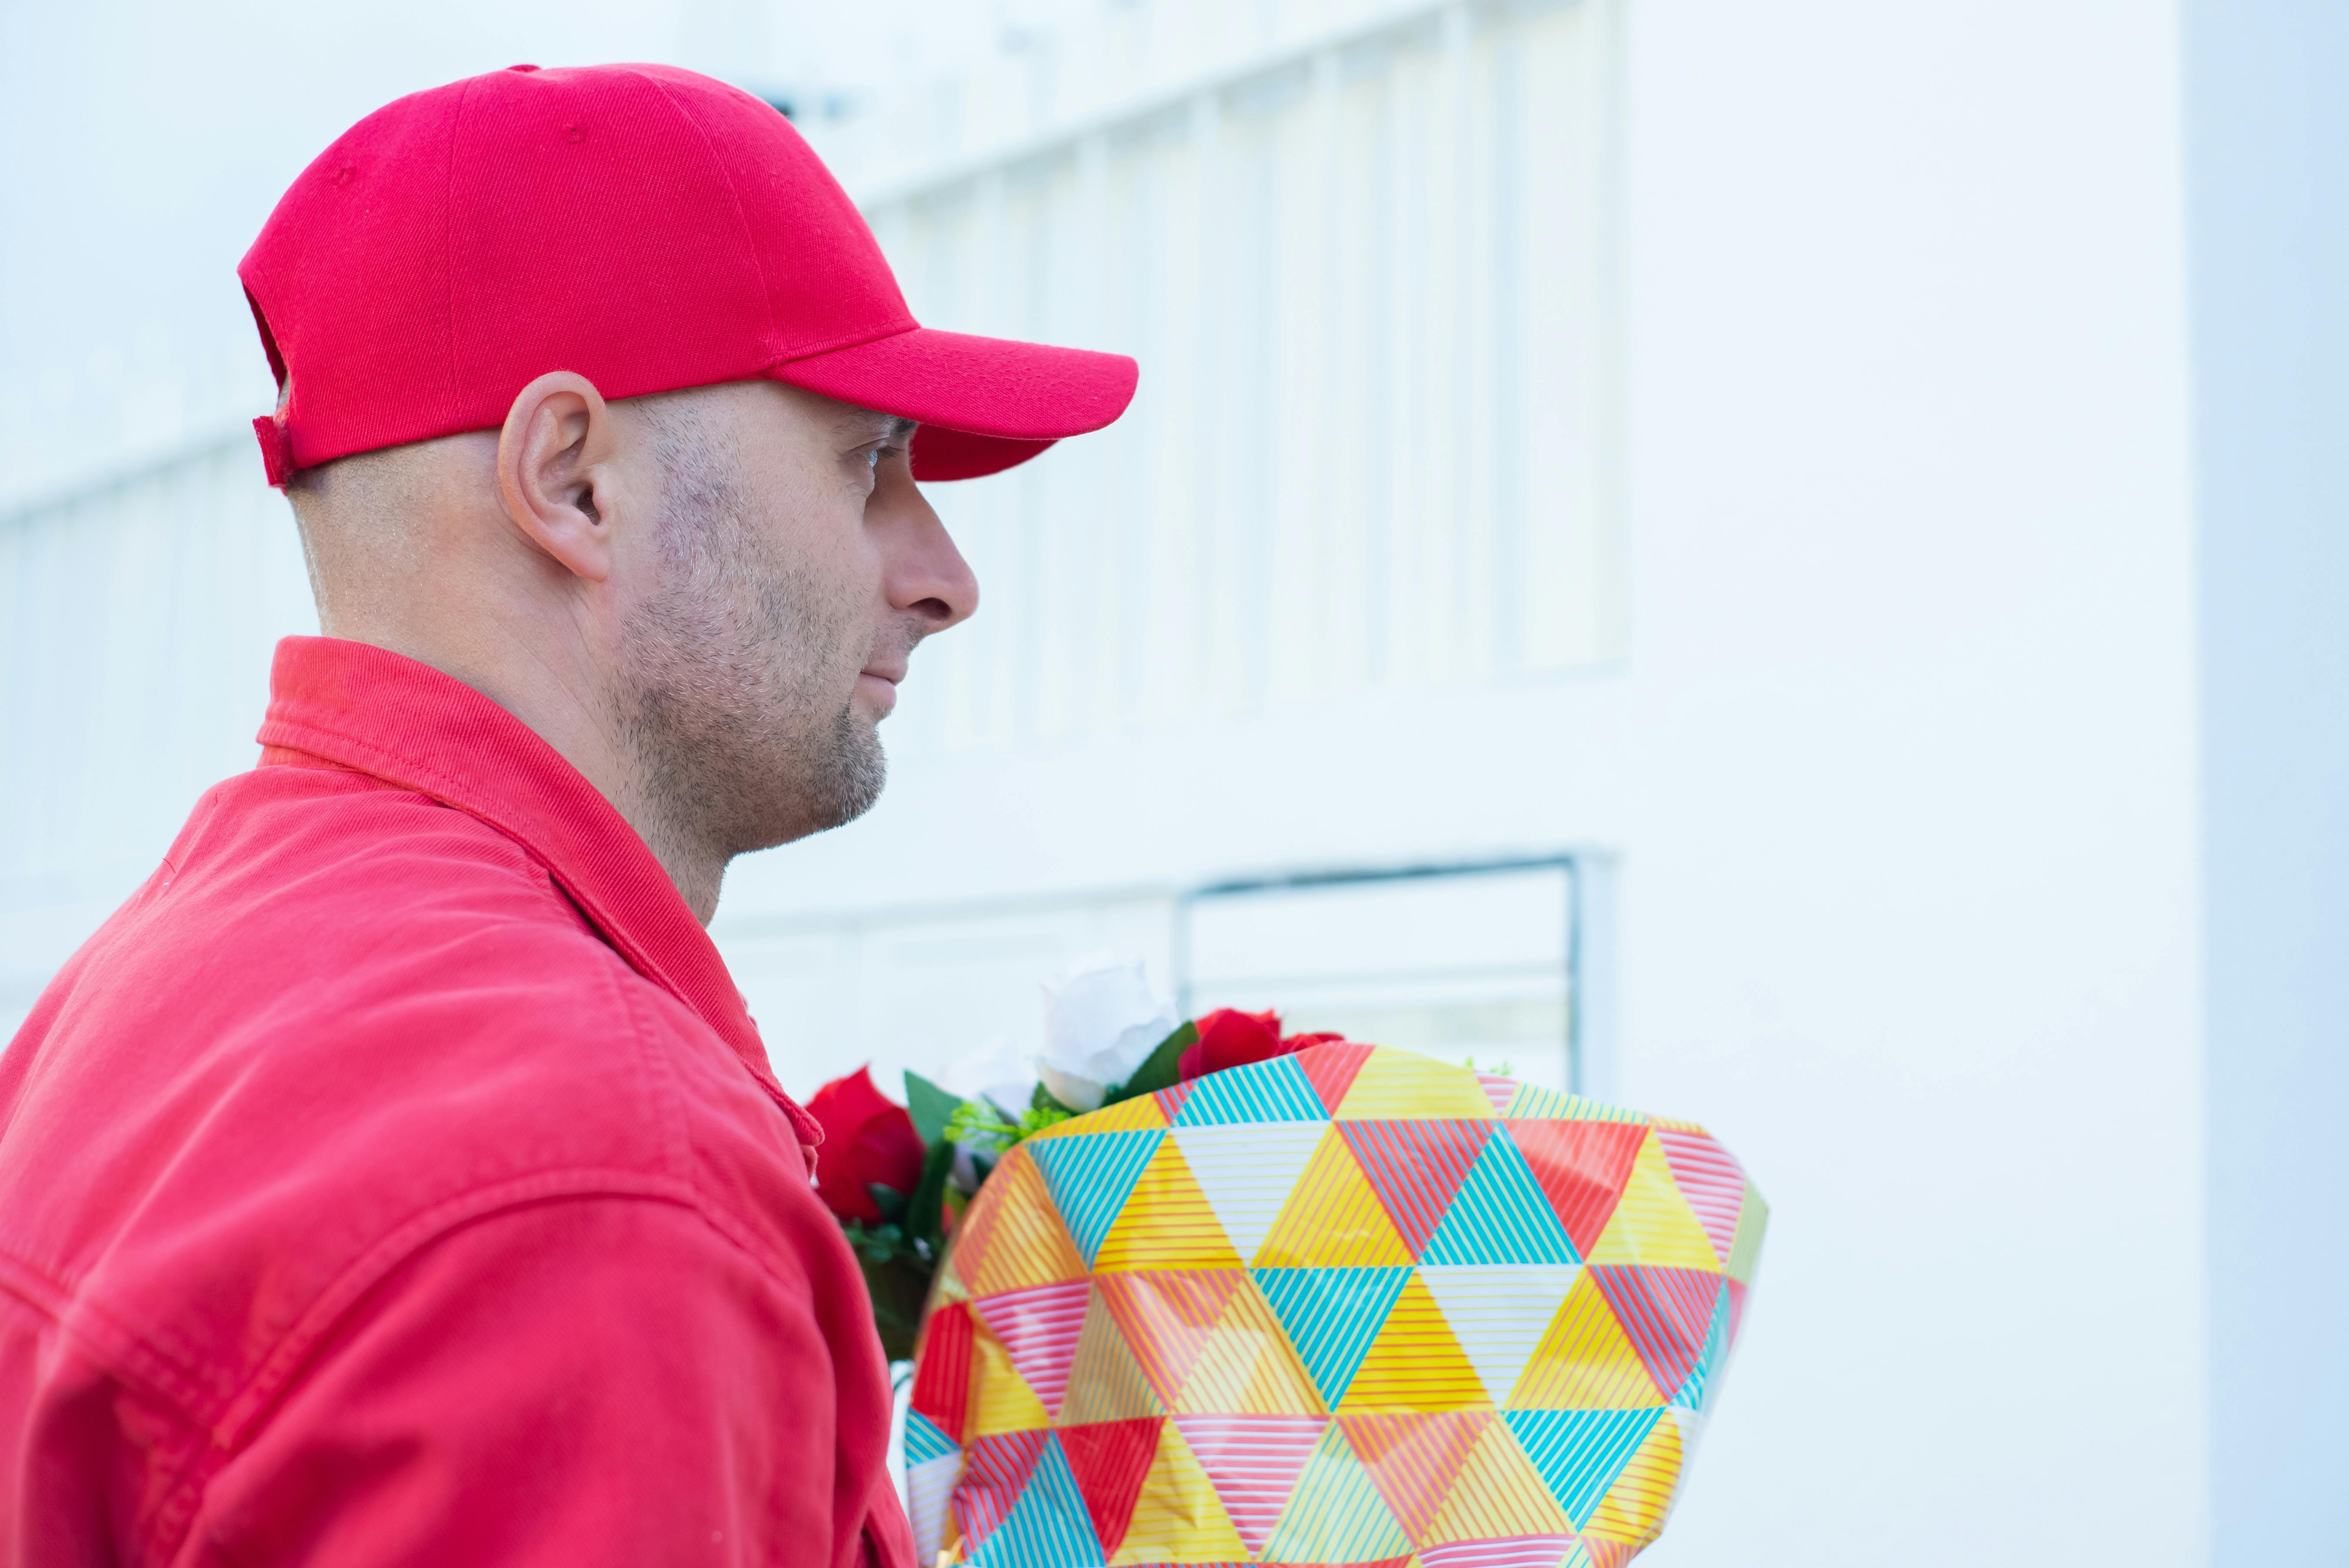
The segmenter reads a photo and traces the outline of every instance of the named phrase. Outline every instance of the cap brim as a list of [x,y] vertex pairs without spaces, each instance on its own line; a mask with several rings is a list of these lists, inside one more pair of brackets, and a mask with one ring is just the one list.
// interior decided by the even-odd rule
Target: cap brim
[[929,481],[973,478],[1006,469],[1040,453],[1058,439],[1102,428],[1121,416],[1132,399],[1139,371],[1128,356],[916,327],[874,342],[778,365],[766,372],[768,377],[843,401],[921,421],[911,452],[915,478]]

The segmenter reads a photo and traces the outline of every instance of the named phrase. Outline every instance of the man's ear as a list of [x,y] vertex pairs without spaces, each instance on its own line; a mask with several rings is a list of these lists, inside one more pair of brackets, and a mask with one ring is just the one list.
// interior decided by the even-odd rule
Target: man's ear
[[531,542],[575,576],[598,583],[607,579],[613,567],[613,526],[608,514],[613,481],[610,467],[617,444],[615,417],[595,387],[585,377],[565,370],[539,376],[516,396],[500,435],[496,460],[501,497],[509,518]]

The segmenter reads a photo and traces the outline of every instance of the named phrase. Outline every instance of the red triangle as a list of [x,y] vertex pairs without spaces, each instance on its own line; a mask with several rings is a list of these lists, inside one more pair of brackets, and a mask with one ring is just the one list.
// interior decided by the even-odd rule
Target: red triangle
[[1338,1123],[1359,1165],[1377,1192],[1415,1260],[1421,1254],[1464,1181],[1495,1123],[1483,1120],[1421,1119],[1403,1120],[1361,1120]]
[[1115,1554],[1130,1524],[1136,1501],[1155,1455],[1164,1417],[1147,1417],[1060,1429],[1060,1436],[1073,1478],[1083,1497],[1104,1557]]
[[1338,1415],[1339,1421],[1355,1454],[1371,1478],[1374,1486],[1413,1541],[1425,1535],[1466,1458],[1495,1412],[1490,1409],[1470,1408],[1439,1412],[1388,1412]]
[[1640,1550],[1639,1543],[1619,1542],[1603,1536],[1585,1535],[1580,1538],[1581,1543],[1590,1558],[1594,1568],[1624,1568]]
[[1640,1123],[1534,1119],[1506,1123],[1579,1253],[1588,1257],[1621,1195],[1648,1129]]
[[1193,1086],[1191,1080],[1185,1080],[1154,1092],[1153,1098],[1169,1126],[1174,1123]]
[[1735,1345],[1742,1325],[1742,1318],[1745,1308],[1748,1285],[1729,1275],[1723,1278],[1730,1302],[1730,1315],[1728,1327],[1728,1342],[1731,1346]]
[[1592,1265],[1587,1270],[1658,1387],[1668,1395],[1686,1383],[1708,1336],[1724,1277],[1711,1271],[1674,1266],[1629,1264]]
[[1743,1207],[1745,1178],[1741,1167],[1721,1144],[1708,1135],[1658,1127],[1657,1135],[1675,1182],[1712,1242],[1717,1256],[1724,1262],[1730,1257]]
[[969,1391],[973,1329],[967,1303],[954,1302],[933,1310],[923,1330],[909,1406],[936,1424],[951,1439],[961,1442]]
[[977,1313],[1003,1345],[1020,1377],[1027,1382],[1048,1413],[1059,1410],[1086,1315],[1091,1287],[1087,1278],[1023,1288],[978,1301]]
[[974,1550],[999,1528],[1028,1484],[1050,1432],[1039,1429],[990,1435],[977,1439],[965,1449],[966,1467],[952,1493],[951,1505],[956,1522],[967,1547]]
[[1378,1047],[1351,1041],[1339,1041],[1309,1047],[1295,1054],[1294,1059],[1314,1087],[1327,1110],[1334,1115],[1363,1063]]
[[1232,1294],[1247,1277],[1239,1270],[1118,1272],[1093,1276],[1119,1331],[1163,1402],[1173,1407]]
[[1316,1415],[1176,1415],[1175,1422],[1209,1479],[1248,1553],[1260,1556],[1329,1419]]

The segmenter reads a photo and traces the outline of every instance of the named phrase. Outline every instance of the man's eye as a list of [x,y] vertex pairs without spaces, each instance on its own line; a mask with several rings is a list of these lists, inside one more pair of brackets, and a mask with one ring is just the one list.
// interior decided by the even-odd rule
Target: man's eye
[[867,449],[865,457],[868,469],[877,469],[883,455],[883,449],[878,448]]

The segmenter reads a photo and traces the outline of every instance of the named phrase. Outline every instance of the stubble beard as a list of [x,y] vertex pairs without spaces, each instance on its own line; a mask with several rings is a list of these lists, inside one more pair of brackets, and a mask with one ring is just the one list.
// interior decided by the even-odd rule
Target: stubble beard
[[773,554],[762,532],[744,513],[744,498],[723,459],[702,439],[673,443],[661,529],[662,586],[628,615],[620,726],[637,760],[649,815],[662,832],[680,837],[721,858],[768,848],[846,823],[872,809],[885,783],[885,759],[874,724],[858,716],[849,695],[867,654],[852,637],[859,606]]

